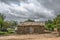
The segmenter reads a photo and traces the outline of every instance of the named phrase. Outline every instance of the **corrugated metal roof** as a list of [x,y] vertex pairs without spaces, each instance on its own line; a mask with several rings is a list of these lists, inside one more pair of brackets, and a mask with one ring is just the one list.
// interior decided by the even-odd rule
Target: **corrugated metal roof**
[[30,25],[45,25],[45,23],[43,22],[22,22],[18,25],[22,26],[27,25],[25,26]]

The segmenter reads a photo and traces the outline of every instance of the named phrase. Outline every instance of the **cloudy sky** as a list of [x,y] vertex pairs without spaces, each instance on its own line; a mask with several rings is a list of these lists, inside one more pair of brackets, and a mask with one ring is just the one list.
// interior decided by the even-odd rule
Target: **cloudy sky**
[[0,0],[0,13],[4,13],[2,14],[6,15],[6,19],[4,20],[10,20],[23,21],[29,19],[33,19],[37,21],[44,21],[50,19],[54,19],[52,18],[56,17],[56,15],[60,14],[60,0]]

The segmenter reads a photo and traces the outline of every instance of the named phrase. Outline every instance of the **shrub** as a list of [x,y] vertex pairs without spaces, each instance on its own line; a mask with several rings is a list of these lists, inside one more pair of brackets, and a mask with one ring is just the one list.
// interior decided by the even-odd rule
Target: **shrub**
[[10,34],[15,32],[14,29],[8,28],[8,33]]
[[7,35],[9,33],[5,32],[0,31],[0,35]]

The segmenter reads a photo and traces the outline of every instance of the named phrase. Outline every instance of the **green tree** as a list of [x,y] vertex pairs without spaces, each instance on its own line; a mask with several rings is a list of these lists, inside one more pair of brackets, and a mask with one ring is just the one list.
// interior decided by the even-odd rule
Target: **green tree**
[[60,37],[60,15],[56,15],[58,16],[54,19],[54,24],[55,24],[58,31]]
[[54,25],[52,20],[49,20],[45,22],[46,26],[46,29],[50,30],[48,31],[53,31],[54,29]]
[[16,26],[17,25],[17,21],[11,21],[11,26]]
[[50,24],[47,24],[46,27],[49,31],[53,31],[54,29],[54,25]]
[[34,20],[30,19],[29,19],[24,22],[36,22]]
[[0,13],[0,25],[1,29],[2,29],[5,17],[4,15]]
[[7,21],[6,20],[3,24],[3,28],[9,28],[11,25],[11,23]]

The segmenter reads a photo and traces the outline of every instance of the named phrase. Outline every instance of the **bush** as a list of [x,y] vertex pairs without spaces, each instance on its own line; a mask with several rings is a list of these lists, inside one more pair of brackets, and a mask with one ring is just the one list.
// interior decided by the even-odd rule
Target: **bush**
[[9,33],[5,32],[0,31],[0,35],[7,35]]
[[10,34],[15,32],[14,29],[8,28],[8,33]]
[[6,34],[4,32],[0,32],[0,35]]
[[50,31],[54,31],[54,25],[51,24],[47,24],[45,28]]
[[15,33],[14,29],[8,28],[10,29],[6,29],[9,30],[7,32],[3,31],[0,31],[0,35],[6,35],[10,34]]

